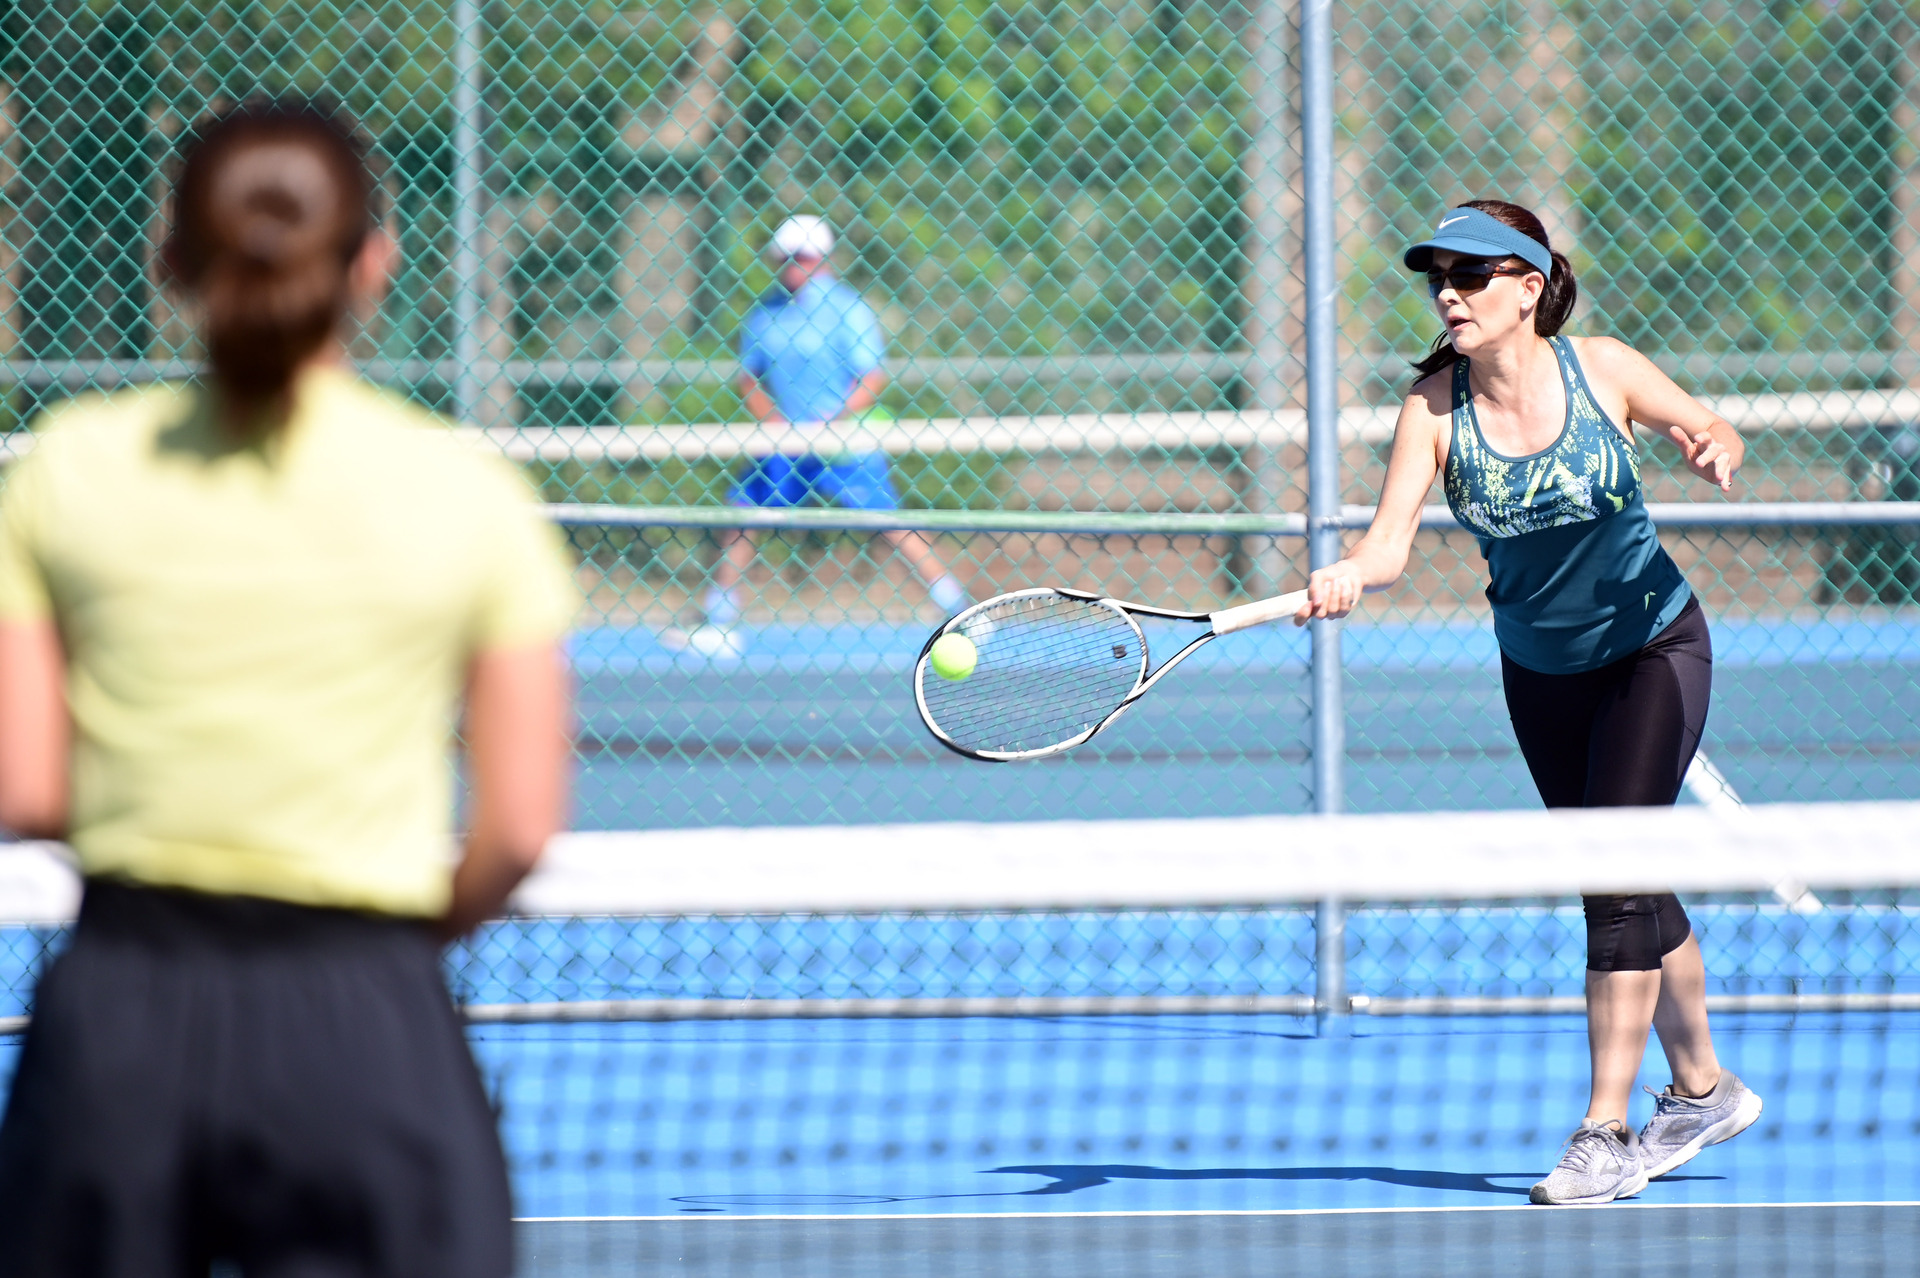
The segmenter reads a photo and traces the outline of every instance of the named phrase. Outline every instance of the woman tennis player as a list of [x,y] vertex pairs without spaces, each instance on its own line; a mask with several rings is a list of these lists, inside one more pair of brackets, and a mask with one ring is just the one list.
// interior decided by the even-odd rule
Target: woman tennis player
[[[86,881],[73,941],[43,978],[0,1136],[0,1274],[119,1276],[239,1271],[251,1275],[505,1276],[511,1268],[508,1185],[494,1121],[438,968],[441,943],[497,911],[556,826],[565,794],[567,694],[556,648],[573,596],[555,539],[518,476],[413,408],[358,382],[340,367],[343,320],[382,291],[393,252],[371,209],[377,188],[352,132],[312,106],[258,103],[213,119],[187,145],[162,264],[194,316],[210,369],[203,382],[77,399],[50,413],[0,499],[0,822],[18,834],[70,839]],[[462,704],[471,794],[463,856],[453,861],[450,732]]]
[[[1304,617],[1339,617],[1402,575],[1428,487],[1440,476],[1450,508],[1483,546],[1509,715],[1531,775],[1548,808],[1673,804],[1705,726],[1712,655],[1706,620],[1688,585],[1656,538],[1640,489],[1633,423],[1674,440],[1694,474],[1728,490],[1745,451],[1734,429],[1684,393],[1650,361],[1615,339],[1560,337],[1578,294],[1572,269],[1532,212],[1490,199],[1448,210],[1431,238],[1406,250],[1405,265],[1424,273],[1446,332],[1417,367],[1419,377],[1399,416],[1384,492],[1372,527],[1347,558],[1313,573]],[[1531,1191],[1535,1203],[1601,1203],[1625,1196],[1755,1122],[1762,1102],[1716,1059],[1709,1030],[1701,952],[1679,900],[1663,895],[1587,897],[1587,998],[1592,1074],[1590,1105],[1556,1169]],[[1656,1027],[1674,1078],[1637,1136],[1627,1125],[1628,1105],[1650,1027]]]

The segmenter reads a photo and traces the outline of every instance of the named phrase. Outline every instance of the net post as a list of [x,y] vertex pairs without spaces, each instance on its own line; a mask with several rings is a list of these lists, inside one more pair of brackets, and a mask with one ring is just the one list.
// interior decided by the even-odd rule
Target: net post
[[1330,897],[1317,902],[1315,914],[1316,963],[1315,1018],[1317,1036],[1328,1038],[1349,1037],[1351,1001],[1347,986],[1346,955],[1346,914],[1344,902],[1338,898]]
[[450,7],[453,43],[452,144],[452,288],[451,307],[454,417],[465,425],[479,421],[479,381],[478,377],[480,300],[479,213],[481,124],[480,64],[481,24],[477,0],[452,0]]

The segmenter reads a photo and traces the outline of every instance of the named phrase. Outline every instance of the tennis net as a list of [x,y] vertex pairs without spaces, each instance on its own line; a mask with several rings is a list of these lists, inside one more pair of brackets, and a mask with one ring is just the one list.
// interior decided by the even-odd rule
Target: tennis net
[[[529,1273],[611,1273],[654,1262],[683,1273],[1150,1273],[1155,1248],[1195,1259],[1202,1272],[1283,1272],[1310,1261],[1326,1273],[1503,1273],[1515,1255],[1551,1263],[1613,1247],[1662,1248],[1675,1273],[1870,1272],[1914,1245],[1920,1189],[1920,803],[1587,812],[652,831],[564,835],[505,918],[450,953],[447,968],[510,1151]],[[1521,1205],[1585,1109],[1582,893],[1680,890],[1705,948],[1718,1052],[1767,1102],[1755,1129],[1647,1188],[1632,1224],[1538,1223],[1556,1212],[1497,1219],[1472,1209]],[[0,855],[7,1014],[24,1019],[32,971],[59,942],[76,887],[51,851],[22,844]],[[1641,1081],[1668,1081],[1655,1043]]]

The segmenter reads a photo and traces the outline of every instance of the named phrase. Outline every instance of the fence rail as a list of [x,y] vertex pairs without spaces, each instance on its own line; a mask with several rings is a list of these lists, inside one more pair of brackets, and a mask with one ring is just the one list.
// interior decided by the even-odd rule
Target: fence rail
[[[969,533],[1055,533],[1079,535],[1241,536],[1306,537],[1310,519],[1305,514],[1159,513],[1041,510],[921,510],[867,511],[837,508],[651,507],[551,504],[545,508],[550,519],[563,527],[606,528],[760,529],[802,531],[912,531],[963,535]],[[1734,528],[1920,527],[1920,502],[1792,502],[1648,503],[1649,514],[1658,526],[1676,529]],[[1429,505],[1422,508],[1418,526],[1424,530],[1455,531],[1462,527],[1445,505]],[[1375,507],[1347,505],[1331,521],[1342,530],[1365,530],[1374,519]]]
[[[1096,381],[1115,383],[1155,379],[1178,383],[1207,382],[1223,390],[1268,375],[1268,357],[1253,351],[1177,350],[1037,355],[895,356],[882,361],[890,382],[900,389]],[[467,376],[480,384],[504,382],[517,389],[539,385],[602,384],[642,396],[651,388],[673,385],[731,384],[743,370],[731,354],[669,358],[454,358],[357,361],[365,376],[406,390],[430,382],[452,384]],[[1894,356],[1873,349],[1765,356],[1734,352],[1655,358],[1664,371],[1699,387],[1757,376],[1767,381],[1808,380],[1821,373],[1831,381],[1861,381],[1862,390],[1820,392],[1839,405],[1859,398],[1870,404],[1886,393],[1878,384],[1910,385],[1920,378],[1920,354]],[[0,387],[99,389],[192,377],[199,369],[195,360],[175,359],[0,359]],[[1347,358],[1341,363],[1341,380],[1351,387],[1366,384],[1383,367],[1381,358]],[[1298,385],[1304,373],[1304,361],[1285,355],[1275,376],[1286,385]],[[1706,390],[1708,399],[1735,404],[1750,397]],[[470,421],[476,413],[455,413]]]

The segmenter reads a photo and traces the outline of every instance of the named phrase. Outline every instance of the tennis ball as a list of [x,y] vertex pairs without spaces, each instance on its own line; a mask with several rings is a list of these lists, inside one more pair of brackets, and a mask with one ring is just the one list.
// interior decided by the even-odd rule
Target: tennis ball
[[964,680],[972,674],[977,664],[978,653],[975,644],[963,634],[949,633],[937,638],[930,651],[930,663],[935,673],[949,681]]

